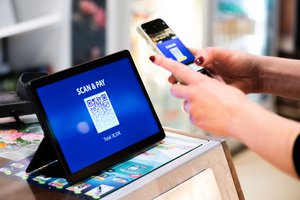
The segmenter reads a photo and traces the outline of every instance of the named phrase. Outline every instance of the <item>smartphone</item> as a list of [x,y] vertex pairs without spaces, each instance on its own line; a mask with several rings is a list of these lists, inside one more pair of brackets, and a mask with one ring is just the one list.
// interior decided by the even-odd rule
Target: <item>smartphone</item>
[[159,18],[140,24],[137,28],[138,33],[143,37],[150,46],[155,53],[160,54],[189,66],[192,69],[196,71],[204,74],[211,77],[210,73],[207,69],[198,66],[194,63],[195,57],[181,41],[177,36],[173,30],[166,24],[166,22]]

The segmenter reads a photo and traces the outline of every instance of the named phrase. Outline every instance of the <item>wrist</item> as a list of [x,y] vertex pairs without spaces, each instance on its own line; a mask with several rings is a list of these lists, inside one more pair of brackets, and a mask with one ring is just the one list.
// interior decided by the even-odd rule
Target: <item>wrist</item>
[[300,62],[297,60],[265,56],[261,56],[258,60],[260,68],[261,74],[260,78],[261,80],[261,84],[259,92],[264,93],[268,93],[279,96],[284,96],[288,98],[300,99],[300,88],[295,86],[300,84],[300,72],[299,68]]
[[268,93],[269,89],[271,85],[271,81],[270,81],[275,74],[271,71],[274,71],[270,68],[272,67],[271,60],[269,60],[269,57],[265,56],[254,55],[254,57],[252,57],[252,59],[254,63],[253,65],[256,69],[257,73],[256,74],[255,73],[256,77],[253,77],[253,85],[257,86],[253,89],[252,93]]
[[276,67],[273,62],[276,58],[264,56],[263,56],[259,58],[260,64],[261,77],[260,75],[261,84],[259,92],[264,93],[273,93],[274,89],[275,91],[274,85],[275,85],[274,83],[281,79],[280,74],[278,74]]

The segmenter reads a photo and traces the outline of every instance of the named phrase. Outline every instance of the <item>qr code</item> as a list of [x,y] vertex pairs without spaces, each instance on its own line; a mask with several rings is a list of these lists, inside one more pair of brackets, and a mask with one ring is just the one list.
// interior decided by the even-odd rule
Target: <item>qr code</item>
[[119,125],[119,122],[111,103],[106,92],[106,91],[94,95],[86,98],[85,97],[84,101],[98,133],[100,133],[111,128],[116,126]]

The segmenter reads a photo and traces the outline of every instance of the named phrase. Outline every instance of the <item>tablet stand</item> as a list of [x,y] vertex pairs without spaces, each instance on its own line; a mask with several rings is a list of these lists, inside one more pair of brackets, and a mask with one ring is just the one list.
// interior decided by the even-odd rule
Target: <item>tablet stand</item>
[[26,170],[27,173],[39,170],[40,173],[46,176],[53,177],[59,177],[64,178],[66,177],[62,168],[59,161],[58,161],[56,153],[54,150],[50,140],[47,136],[45,136],[39,146],[33,157]]

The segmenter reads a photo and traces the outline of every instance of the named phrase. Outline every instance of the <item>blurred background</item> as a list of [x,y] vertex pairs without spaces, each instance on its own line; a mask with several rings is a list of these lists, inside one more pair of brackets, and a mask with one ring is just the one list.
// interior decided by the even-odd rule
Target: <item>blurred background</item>
[[[50,73],[56,72],[102,56],[124,49],[130,50],[163,126],[204,134],[208,134],[190,124],[188,117],[181,109],[182,102],[172,97],[169,93],[169,84],[166,79],[170,75],[165,71],[152,65],[147,57],[153,53],[144,40],[138,35],[136,28],[141,22],[157,17],[163,18],[188,47],[201,48],[208,46],[215,46],[239,50],[255,54],[299,59],[300,55],[300,40],[298,14],[299,5],[298,0],[157,0],[54,0],[50,1],[42,0],[0,0],[0,92],[15,91],[17,77],[23,72],[32,71],[40,71]],[[232,153],[239,177],[246,199],[300,199],[299,182],[282,173],[232,138],[226,138]],[[299,101],[263,94],[252,94],[248,97],[270,110],[279,114],[296,120],[300,120]]]

